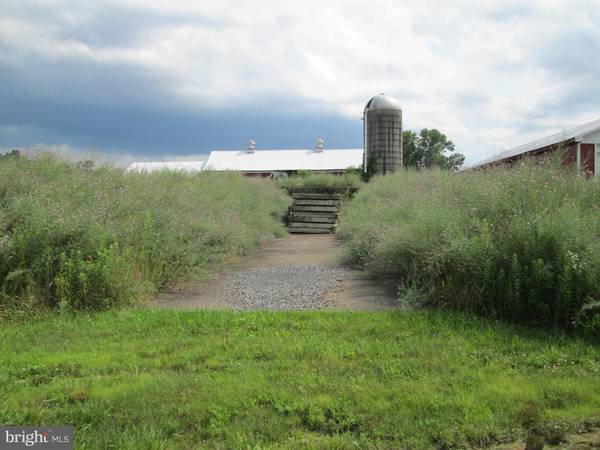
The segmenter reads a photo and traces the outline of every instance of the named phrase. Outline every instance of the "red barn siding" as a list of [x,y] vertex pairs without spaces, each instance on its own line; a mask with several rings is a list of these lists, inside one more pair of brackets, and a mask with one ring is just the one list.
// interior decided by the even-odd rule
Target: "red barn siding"
[[589,144],[581,143],[580,146],[580,152],[581,170],[587,174],[590,175],[594,174],[594,162],[595,144]]
[[563,165],[568,166],[572,166],[576,165],[577,161],[577,144],[575,143],[571,143],[565,151],[563,155],[562,161]]
[[[577,142],[570,140],[561,143],[536,149],[528,152],[516,155],[490,163],[485,166],[491,167],[499,165],[513,166],[525,158],[529,158],[537,163],[542,164],[548,161],[551,156],[557,152],[562,152],[562,165],[575,168],[577,163]],[[594,164],[594,144],[581,144],[581,169],[593,174]],[[585,161],[584,158],[584,146],[586,146]]]

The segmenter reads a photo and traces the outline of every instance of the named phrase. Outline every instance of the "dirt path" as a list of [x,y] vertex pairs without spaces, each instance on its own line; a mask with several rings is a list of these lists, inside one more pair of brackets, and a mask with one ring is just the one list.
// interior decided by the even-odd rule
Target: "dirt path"
[[342,268],[338,263],[341,251],[339,242],[334,235],[291,235],[276,239],[251,254],[237,259],[226,265],[222,271],[211,280],[203,282],[187,282],[176,286],[161,294],[151,303],[155,306],[165,308],[190,309],[218,308],[292,310],[327,309],[362,310],[385,310],[398,308],[394,288],[388,284],[368,279],[363,273]]

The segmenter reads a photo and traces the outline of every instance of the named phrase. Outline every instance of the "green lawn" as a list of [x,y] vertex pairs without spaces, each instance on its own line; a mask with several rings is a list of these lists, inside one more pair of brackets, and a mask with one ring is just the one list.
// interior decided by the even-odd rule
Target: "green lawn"
[[291,313],[176,312],[170,311],[127,310],[69,317],[50,315],[22,321],[13,320],[0,324],[0,424],[73,424],[76,429],[76,448],[412,448],[484,446],[523,438],[522,422],[533,422],[545,429],[572,427],[583,422],[600,422],[600,346],[541,331],[526,330],[449,312],[373,313],[327,312]]

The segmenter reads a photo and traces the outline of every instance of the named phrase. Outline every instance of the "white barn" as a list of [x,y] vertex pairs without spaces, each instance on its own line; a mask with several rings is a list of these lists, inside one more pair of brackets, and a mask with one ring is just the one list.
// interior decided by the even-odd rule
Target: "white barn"
[[289,173],[300,171],[308,171],[330,173],[342,173],[350,167],[358,167],[362,165],[363,149],[347,149],[325,150],[295,149],[297,150],[251,150],[243,151],[233,150],[229,151],[225,150],[212,151],[205,166],[205,170],[222,171],[235,171],[250,175],[268,176],[276,172]]
[[159,170],[170,170],[190,172],[201,171],[233,171],[252,176],[271,176],[276,173],[283,173],[290,174],[300,171],[307,171],[324,173],[341,174],[349,168],[360,168],[363,161],[363,149],[318,149],[271,150],[219,150],[211,151],[207,161],[155,162],[139,162],[131,164],[126,171],[143,172],[151,172]]

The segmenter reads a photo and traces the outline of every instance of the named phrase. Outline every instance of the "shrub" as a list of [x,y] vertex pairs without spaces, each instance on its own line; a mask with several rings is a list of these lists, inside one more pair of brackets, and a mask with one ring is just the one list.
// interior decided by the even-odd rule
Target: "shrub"
[[144,297],[179,278],[211,271],[225,256],[241,253],[270,237],[285,232],[281,221],[290,200],[268,180],[244,178],[234,173],[203,173],[191,175],[173,172],[126,175],[122,170],[106,167],[93,168],[93,164],[70,164],[45,154],[31,159],[16,156],[0,160],[0,300],[4,305],[60,307],[74,309],[100,309]]
[[566,172],[556,161],[542,166],[526,163],[516,168],[452,174],[435,171],[406,171],[376,179],[357,194],[355,200],[344,205],[338,234],[347,241],[346,260],[381,276],[397,278],[399,285],[415,286],[424,291],[432,304],[456,307],[510,320],[540,325],[597,330],[598,316],[593,306],[600,296],[600,184]]

